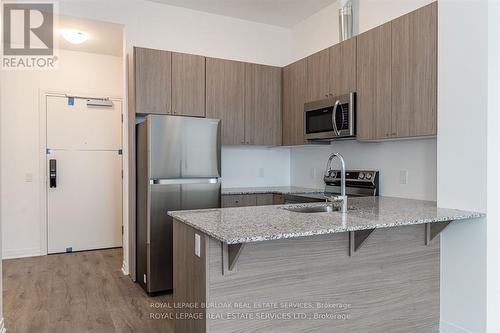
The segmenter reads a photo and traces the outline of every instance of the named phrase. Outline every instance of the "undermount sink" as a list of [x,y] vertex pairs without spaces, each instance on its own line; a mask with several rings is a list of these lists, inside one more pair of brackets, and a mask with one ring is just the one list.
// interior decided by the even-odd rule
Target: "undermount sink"
[[[328,204],[314,205],[307,205],[301,204],[303,205],[291,205],[280,207],[283,209],[294,212],[301,213],[319,213],[332,212],[336,212],[341,210],[341,207],[337,205]],[[348,207],[348,210],[352,210],[355,208],[351,207]]]
[[287,210],[300,213],[315,213],[328,212],[339,211],[340,207],[335,206],[331,205],[324,205],[320,206],[302,206],[284,207],[285,210]]

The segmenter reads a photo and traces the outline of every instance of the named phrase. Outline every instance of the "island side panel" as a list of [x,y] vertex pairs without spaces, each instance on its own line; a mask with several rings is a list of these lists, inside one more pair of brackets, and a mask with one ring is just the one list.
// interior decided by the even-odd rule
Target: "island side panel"
[[[439,238],[435,239],[428,247],[424,245],[424,224],[375,230],[355,254],[349,258],[348,251],[348,234],[344,233],[246,244],[239,258],[235,272],[222,276],[221,247],[220,242],[210,239],[209,247],[208,302],[233,304],[249,303],[251,308],[241,309],[223,309],[209,308],[207,314],[212,319],[230,312],[242,314],[239,320],[208,319],[208,332],[251,332],[259,330],[277,332],[390,332],[439,332]],[[343,306],[345,310],[319,309],[315,308],[262,310],[254,307],[265,302],[274,303],[296,302],[309,303],[328,303],[338,307]],[[288,320],[262,319],[262,315],[297,315],[301,313],[313,318],[315,313],[334,313],[350,317],[345,319],[307,320],[294,319]],[[246,320],[242,316],[255,318]]]
[[[175,310],[175,333],[202,333],[206,332],[206,322],[205,320],[206,312],[203,305],[206,303],[207,293],[206,282],[207,284],[207,266],[208,237],[189,226],[174,219],[173,232],[173,263],[174,275],[173,279],[174,287],[173,295]],[[201,248],[200,258],[195,255],[195,234],[200,234]],[[190,304],[195,306],[184,307],[180,307],[181,304]]]

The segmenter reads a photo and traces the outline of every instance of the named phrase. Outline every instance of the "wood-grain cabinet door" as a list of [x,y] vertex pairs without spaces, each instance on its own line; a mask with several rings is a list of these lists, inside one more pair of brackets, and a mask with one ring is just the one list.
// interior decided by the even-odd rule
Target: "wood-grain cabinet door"
[[245,194],[241,195],[223,195],[222,198],[222,208],[235,207],[256,206],[257,204],[257,195],[253,194]]
[[325,49],[306,58],[307,66],[307,91],[306,102],[314,101],[324,99],[329,97],[331,93],[330,86],[330,58],[329,49]]
[[357,36],[357,136],[358,140],[372,140],[385,139],[391,137],[391,119],[392,115],[391,102],[391,24],[390,22],[378,27]]
[[305,143],[304,134],[304,105],[306,98],[306,60],[302,59],[283,68],[283,102],[282,125],[282,145],[301,145]]
[[205,57],[196,55],[177,53],[172,53],[172,113],[176,115],[194,116],[205,117]]
[[281,68],[277,67],[246,63],[245,66],[245,143],[255,145],[281,145],[281,140]]
[[140,114],[171,114],[171,95],[172,53],[168,51],[134,47],[134,59],[135,111]]
[[221,119],[222,123],[222,144],[233,145],[245,144],[245,124],[244,104],[245,94],[244,86],[245,82],[245,64],[241,62],[211,58],[206,58],[206,114],[207,118],[214,118]]
[[330,59],[329,63],[330,69],[329,68],[330,80],[329,84],[330,88],[330,92],[335,96],[347,94],[356,91],[356,38],[351,38],[329,48],[329,55]]
[[437,3],[435,2],[392,21],[392,137],[434,136],[437,132]]

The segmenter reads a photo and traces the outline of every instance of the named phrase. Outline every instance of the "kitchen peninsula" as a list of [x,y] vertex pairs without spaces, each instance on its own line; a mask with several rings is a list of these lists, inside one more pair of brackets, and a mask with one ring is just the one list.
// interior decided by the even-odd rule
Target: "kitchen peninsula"
[[[334,330],[340,332],[391,332],[404,330],[414,332],[438,332],[439,322],[439,234],[451,221],[466,220],[461,223],[468,223],[483,215],[478,213],[437,208],[435,202],[385,197],[349,198],[347,214],[343,214],[325,203],[228,208],[171,212],[174,221],[174,299],[177,304],[190,304],[189,307],[177,309],[176,332],[252,332],[258,330],[278,332],[316,331]],[[192,319],[179,319],[183,316]]]

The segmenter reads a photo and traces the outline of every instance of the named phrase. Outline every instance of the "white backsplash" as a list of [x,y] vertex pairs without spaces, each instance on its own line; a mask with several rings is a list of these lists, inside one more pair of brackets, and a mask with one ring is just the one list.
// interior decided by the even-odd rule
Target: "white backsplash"
[[222,146],[222,174],[224,187],[247,187],[270,186],[290,186],[290,149],[281,147],[247,146]]
[[[371,169],[380,171],[380,195],[432,200],[436,200],[436,139],[422,139],[420,140],[393,141],[378,143],[362,143],[354,141],[342,141],[323,146],[304,146],[291,148],[290,161],[290,170],[291,185],[307,187],[324,187],[323,175],[329,155],[333,152],[339,152],[345,157],[347,169]],[[406,184],[403,184],[406,177]]]

